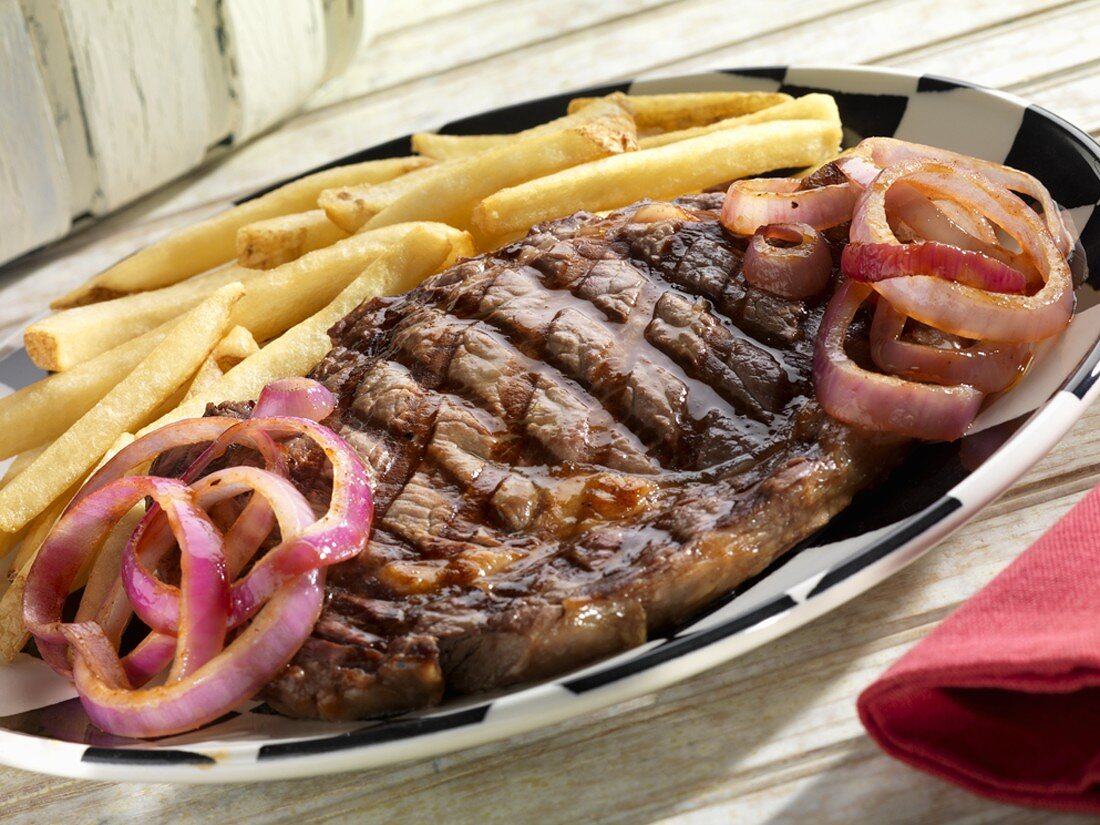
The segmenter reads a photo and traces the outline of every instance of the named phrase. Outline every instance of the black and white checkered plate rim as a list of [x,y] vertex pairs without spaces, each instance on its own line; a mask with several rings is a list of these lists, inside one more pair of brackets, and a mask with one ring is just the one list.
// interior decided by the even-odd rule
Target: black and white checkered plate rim
[[[745,653],[833,609],[903,568],[977,513],[1052,448],[1100,391],[1100,267],[1080,289],[1075,321],[1057,343],[1046,347],[1022,385],[984,410],[968,437],[954,444],[923,446],[892,478],[905,477],[906,490],[889,485],[860,497],[822,532],[678,632],[566,676],[490,698],[482,697],[383,722],[334,724],[285,719],[252,705],[195,733],[147,743],[111,739],[88,729],[69,688],[50,680],[41,663],[25,654],[12,668],[0,668],[0,763],[51,774],[106,780],[206,782],[278,779],[373,767],[437,755],[532,730],[661,689]],[[858,67],[755,67],[602,86],[524,103],[451,123],[442,130],[455,134],[518,130],[561,114],[570,96],[621,90],[641,93],[724,90],[828,91],[838,99],[848,145],[868,135],[889,135],[937,145],[1007,163],[1037,175],[1072,216],[1089,259],[1100,263],[1100,147],[1082,132],[1051,113],[1008,94],[941,77]],[[329,165],[409,153],[408,136],[333,162]],[[0,363],[0,380],[17,387],[29,379],[17,356]]]

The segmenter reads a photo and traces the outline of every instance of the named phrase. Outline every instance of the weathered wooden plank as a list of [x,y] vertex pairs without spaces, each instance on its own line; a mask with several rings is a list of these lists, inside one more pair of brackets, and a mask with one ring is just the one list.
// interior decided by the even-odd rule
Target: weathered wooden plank
[[380,34],[413,26],[423,26],[432,24],[440,18],[483,6],[503,3],[508,0],[403,0],[396,2],[382,2],[378,29]]
[[[190,176],[187,181],[167,189],[149,215],[159,217],[174,211],[242,194],[338,157],[413,131],[435,128],[450,120],[505,104],[635,74],[737,36],[749,38],[869,0],[819,0],[812,5],[796,0],[743,0],[736,19],[730,16],[727,0],[686,0],[675,5],[656,8],[614,24],[600,26],[453,69],[441,75],[423,78],[299,117]],[[393,55],[393,60],[417,60],[417,54]]]
[[967,3],[965,13],[961,13],[957,2],[950,0],[889,0],[833,13],[825,20],[817,18],[766,36],[742,39],[709,51],[698,50],[692,57],[659,66],[662,74],[713,67],[756,65],[779,62],[776,56],[785,55],[797,63],[863,63],[876,61],[904,51],[920,51],[932,44],[949,38],[978,32],[1002,22],[1065,4],[1065,0],[975,0]]
[[931,46],[893,53],[875,61],[891,66],[941,74],[950,73],[960,78],[998,88],[1010,88],[1045,77],[1059,78],[1065,71],[1095,59],[1097,54],[1096,43],[1100,36],[1100,2],[1090,1],[1052,9],[1023,18],[1014,18],[995,28],[974,32]]
[[597,4],[586,0],[565,0],[552,4],[539,0],[513,0],[505,13],[496,5],[474,7],[437,19],[433,25],[405,28],[380,38],[371,46],[361,51],[353,65],[310,98],[305,109],[316,110],[415,79],[435,75],[458,66],[481,61],[537,43],[557,40],[565,35],[612,21],[621,26],[626,18],[656,6],[668,5],[671,0],[606,0]]

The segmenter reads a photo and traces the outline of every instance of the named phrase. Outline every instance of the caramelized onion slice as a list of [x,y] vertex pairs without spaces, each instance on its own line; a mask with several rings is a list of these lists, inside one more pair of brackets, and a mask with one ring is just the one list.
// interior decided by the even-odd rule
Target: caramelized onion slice
[[1018,379],[1031,355],[1031,347],[1027,344],[994,344],[975,342],[960,348],[938,347],[899,339],[906,323],[905,316],[897,312],[885,301],[878,301],[870,334],[870,348],[872,359],[883,372],[905,378],[945,385],[969,385],[985,393],[999,392],[1010,386]]
[[724,226],[732,232],[743,235],[751,235],[760,227],[770,224],[796,222],[808,225],[816,229],[824,229],[842,224],[850,219],[858,191],[846,183],[801,190],[802,180],[787,178],[768,178],[736,181],[729,187],[723,206],[721,220]]
[[788,299],[800,299],[818,294],[827,286],[832,270],[832,257],[826,241],[813,227],[802,223],[770,224],[756,230],[746,251],[743,264],[743,275],[748,282],[764,290]]
[[854,280],[875,283],[891,278],[926,275],[998,293],[1022,293],[1026,286],[1026,278],[1018,271],[981,253],[963,250],[946,244],[931,242],[908,244],[869,244],[849,243],[842,252],[841,267],[843,273]]
[[982,393],[970,386],[943,386],[924,384],[867,371],[855,364],[845,352],[845,338],[855,314],[872,291],[867,285],[845,280],[834,294],[826,310],[815,346],[813,365],[814,384],[818,401],[829,415],[850,425],[927,440],[953,440],[961,437],[977,413],[983,398]]
[[1069,321],[1073,304],[1072,279],[1067,263],[1036,213],[1011,193],[970,172],[936,163],[920,161],[899,164],[882,172],[860,198],[852,220],[851,241],[859,243],[897,243],[886,216],[886,192],[901,179],[933,199],[950,199],[974,209],[1007,232],[1034,263],[1044,283],[1035,295],[1005,295],[922,275],[884,279],[873,284],[876,291],[902,313],[944,331],[969,338],[1008,342],[1034,342],[1060,332]]

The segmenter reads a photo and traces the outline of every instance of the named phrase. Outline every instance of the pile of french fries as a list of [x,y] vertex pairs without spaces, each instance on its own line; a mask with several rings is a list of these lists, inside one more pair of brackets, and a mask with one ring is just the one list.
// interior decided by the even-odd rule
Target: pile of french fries
[[[94,277],[52,305],[57,312],[27,328],[24,342],[34,364],[54,374],[0,400],[0,459],[14,458],[0,488],[0,557],[8,566],[7,582],[0,580],[0,661],[10,661],[27,641],[20,614],[24,581],[39,547],[75,492],[96,467],[136,437],[170,421],[202,415],[210,402],[250,400],[271,380],[306,373],[329,351],[328,329],[358,304],[374,296],[402,293],[454,261],[523,236],[535,224],[584,210],[613,210],[643,198],[668,199],[777,169],[815,167],[835,156],[842,136],[837,106],[828,95],[716,93],[576,98],[565,116],[516,134],[458,136],[424,133],[413,136],[414,156],[350,164],[308,175],[169,236]],[[99,593],[117,575],[118,555],[140,512],[133,512],[119,527],[77,585]]]

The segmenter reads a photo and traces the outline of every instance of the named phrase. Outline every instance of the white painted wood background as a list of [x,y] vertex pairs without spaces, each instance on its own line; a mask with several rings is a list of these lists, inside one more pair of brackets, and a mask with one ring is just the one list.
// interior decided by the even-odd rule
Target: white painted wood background
[[[853,711],[858,692],[1047,529],[1100,478],[1100,411],[1099,407],[1085,417],[1055,451],[975,521],[912,567],[831,615],[739,660],[642,700],[501,743],[393,768],[271,785],[200,787],[87,783],[0,769],[0,820],[19,823],[161,820],[171,822],[632,822],[1005,823],[1077,821],[987,802],[915,772],[883,756],[863,734]],[[0,271],[0,333],[18,328],[59,292],[161,234],[221,208],[230,198],[358,148],[476,111],[578,86],[649,73],[671,73],[745,64],[860,62],[954,75],[1021,94],[1100,135],[1100,0],[601,0],[393,0],[381,17],[381,33],[346,72],[313,95],[300,116],[234,153],[53,248]]]

